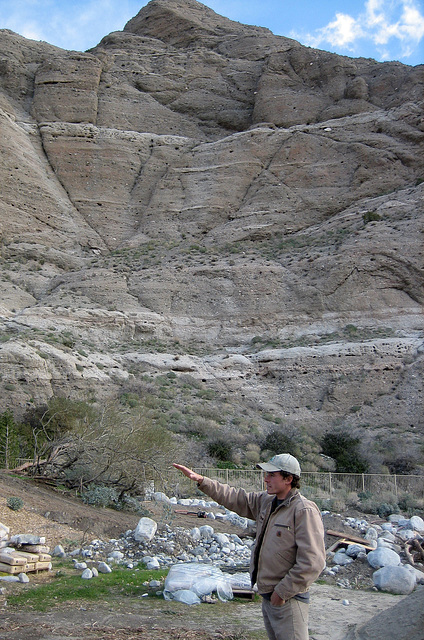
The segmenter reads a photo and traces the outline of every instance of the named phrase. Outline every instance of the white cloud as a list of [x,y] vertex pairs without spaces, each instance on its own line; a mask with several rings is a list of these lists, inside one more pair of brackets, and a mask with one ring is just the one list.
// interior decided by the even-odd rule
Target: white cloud
[[405,58],[415,53],[424,37],[424,16],[417,0],[366,0],[363,11],[355,17],[344,13],[336,13],[335,18],[325,26],[312,33],[300,35],[292,32],[291,37],[298,38],[308,45],[317,48],[343,48],[352,53],[356,51],[360,41],[362,45],[367,42],[375,47],[376,52],[382,60],[393,59],[393,52]]
[[401,26],[401,30],[406,38],[412,38],[418,44],[424,37],[424,15],[421,14],[417,6],[414,6],[413,3],[405,3],[402,16],[403,20],[403,24]]
[[370,25],[369,36],[378,47],[397,41],[403,56],[408,57],[424,37],[424,16],[421,12],[415,0],[402,0],[392,3],[385,0],[368,0],[366,4],[366,11],[365,15]]
[[363,33],[361,25],[352,17],[346,14],[340,13],[336,13],[335,20],[329,23],[329,24],[318,31],[318,37],[328,42],[333,46],[350,48],[348,47],[362,36]]
[[43,38],[42,31],[39,25],[35,22],[29,22],[27,23],[19,24],[19,28],[20,34],[26,38],[34,40],[42,40]]
[[135,15],[140,8],[147,0],[101,0],[16,0],[5,2],[4,7],[0,0],[0,27],[10,28],[25,37],[36,40],[43,40],[68,49],[71,41],[72,47],[82,49],[86,48],[88,41],[92,47],[98,43],[101,38],[111,31],[123,28],[125,22]]

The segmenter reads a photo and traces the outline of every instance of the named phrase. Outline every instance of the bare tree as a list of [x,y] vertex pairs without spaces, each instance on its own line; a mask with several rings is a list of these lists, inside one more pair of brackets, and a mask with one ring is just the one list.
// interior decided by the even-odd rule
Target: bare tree
[[35,451],[33,465],[27,465],[28,472],[64,483],[68,486],[83,491],[88,485],[99,484],[115,487],[121,496],[126,492],[139,492],[152,472],[160,473],[160,469],[170,465],[172,457],[173,435],[163,427],[156,424],[144,414],[142,407],[133,408],[123,407],[117,402],[111,402],[99,408],[83,403],[76,403],[67,399],[54,399],[41,417],[40,424],[32,428]]
[[6,411],[0,415],[0,466],[1,466],[7,469],[13,468],[19,455],[19,440],[13,415],[10,411]]

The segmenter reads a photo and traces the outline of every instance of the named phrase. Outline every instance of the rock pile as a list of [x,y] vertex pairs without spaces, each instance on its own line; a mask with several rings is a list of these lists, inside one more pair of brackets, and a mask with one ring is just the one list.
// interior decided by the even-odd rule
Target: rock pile
[[[168,524],[159,528],[154,520],[145,517],[141,518],[135,530],[128,530],[119,539],[95,540],[83,548],[74,550],[68,554],[59,546],[53,551],[53,555],[68,555],[73,558],[76,569],[85,570],[96,565],[99,572],[110,571],[115,563],[132,569],[142,562],[148,569],[166,569],[178,563],[212,564],[223,571],[232,573],[247,572],[254,536],[246,531],[253,523],[230,511],[216,512],[217,503],[198,499],[186,500],[169,499],[161,494],[155,494],[154,498],[183,506],[207,510],[201,513],[210,523],[194,527],[190,530],[179,527],[172,527]],[[370,525],[366,519],[340,518],[340,524],[363,536],[364,544],[356,542],[348,543],[349,536],[329,548],[327,565],[323,572],[323,577],[335,577],[339,586],[350,589],[354,586],[345,573],[346,568],[356,563],[358,574],[364,566],[364,573],[373,572],[370,585],[380,590],[398,594],[410,594],[418,583],[424,584],[424,566],[422,562],[411,564],[406,551],[409,543],[414,540],[420,544],[424,544],[424,520],[418,516],[406,518],[394,513],[384,523]],[[216,533],[212,525],[213,519],[220,519],[239,526],[243,529],[243,535]],[[324,521],[329,512],[323,512]],[[87,573],[82,577],[93,577]],[[81,564],[78,559],[84,558]]]
[[328,551],[328,559],[332,566],[327,566],[324,571],[324,575],[333,576],[340,576],[339,585],[345,587],[351,586],[342,578],[343,568],[355,562],[363,562],[376,571],[372,573],[373,584],[378,590],[407,595],[413,591],[417,583],[424,584],[424,567],[423,562],[415,563],[408,551],[411,541],[415,541],[420,547],[424,542],[424,520],[418,516],[407,518],[392,513],[381,525],[371,525],[365,520],[346,518],[345,524],[361,532],[364,536],[364,544],[353,542],[349,544],[348,537],[341,543],[341,548],[334,548]]

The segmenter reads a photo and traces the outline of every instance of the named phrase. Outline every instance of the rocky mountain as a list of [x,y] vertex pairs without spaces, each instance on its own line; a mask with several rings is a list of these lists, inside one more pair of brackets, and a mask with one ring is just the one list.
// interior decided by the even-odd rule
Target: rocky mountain
[[77,52],[26,39],[8,30],[0,30],[0,135],[1,289],[0,314],[1,411],[11,407],[19,418],[54,395],[105,399],[165,373],[190,377],[254,417],[260,428],[301,429],[317,437],[329,428],[347,428],[360,435],[378,472],[388,456],[410,459],[416,471],[424,467],[422,385],[424,67],[350,58],[315,50],[262,28],[231,22],[194,0],[152,0],[120,31],[109,34],[91,51]]

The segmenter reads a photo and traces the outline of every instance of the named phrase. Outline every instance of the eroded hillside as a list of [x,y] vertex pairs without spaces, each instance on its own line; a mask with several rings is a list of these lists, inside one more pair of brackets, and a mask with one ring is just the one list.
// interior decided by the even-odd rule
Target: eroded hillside
[[264,431],[275,423],[265,416],[277,416],[284,428],[318,435],[329,428],[348,427],[376,452],[374,470],[379,471],[388,445],[394,456],[410,456],[418,470],[423,463],[422,361],[423,245],[423,67],[349,58],[311,49],[259,27],[246,26],[223,18],[194,0],[153,0],[119,32],[109,34],[90,52],[65,51],[44,43],[27,40],[9,31],[0,31],[0,199],[2,247],[1,324],[2,410],[13,407],[18,416],[54,395],[106,398],[166,372],[190,376],[227,402],[229,395]]

